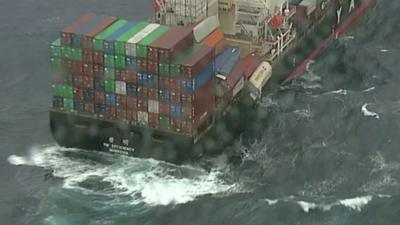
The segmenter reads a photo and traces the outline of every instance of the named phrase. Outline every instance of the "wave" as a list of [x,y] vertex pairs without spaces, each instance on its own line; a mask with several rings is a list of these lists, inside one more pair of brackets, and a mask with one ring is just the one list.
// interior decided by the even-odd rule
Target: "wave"
[[380,116],[376,113],[368,110],[367,107],[369,104],[367,103],[363,105],[361,109],[361,113],[362,112],[364,116],[371,117],[375,117],[376,119],[380,119]]
[[[69,149],[56,146],[43,146],[41,147],[35,147],[30,150],[28,156],[20,156],[12,155],[8,157],[8,163],[15,165],[26,165],[39,167],[51,170],[53,177],[63,178],[63,188],[76,190],[88,195],[100,195],[110,197],[130,196],[130,204],[166,205],[173,204],[182,204],[194,200],[196,197],[208,194],[227,193],[239,192],[240,185],[233,183],[228,183],[221,179],[222,173],[220,170],[216,170],[207,171],[201,168],[186,165],[180,166],[150,159],[139,159],[121,156],[117,155],[113,155],[111,159],[109,154],[96,153],[75,149]],[[73,154],[83,154],[90,157],[70,156]],[[95,160],[86,159],[91,157],[98,159]]]

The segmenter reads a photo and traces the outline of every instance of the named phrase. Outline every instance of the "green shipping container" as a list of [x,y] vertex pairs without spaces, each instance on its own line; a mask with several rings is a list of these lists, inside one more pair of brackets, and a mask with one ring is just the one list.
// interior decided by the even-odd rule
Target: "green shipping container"
[[104,66],[107,67],[115,68],[115,60],[114,62],[115,58],[114,55],[112,55],[104,54]]
[[71,48],[71,59],[79,61],[82,61],[83,59],[83,53],[82,49],[76,48]]
[[118,38],[114,44],[114,46],[115,54],[120,55],[125,55],[126,51],[125,46],[126,46],[126,42],[142,30],[150,23],[145,22],[141,22],[121,36]]
[[64,68],[61,58],[57,57],[52,57],[51,59],[50,57],[51,68],[52,70],[57,72],[62,71],[63,71]]
[[55,84],[53,85],[52,86],[52,95],[56,97],[61,97],[62,95],[62,89],[61,85],[57,85]]
[[148,46],[150,45],[165,33],[169,30],[169,27],[165,26],[160,26],[152,32],[143,39],[137,44],[137,57],[146,58],[147,58],[148,50]]
[[104,41],[107,37],[111,35],[126,24],[129,21],[123,20],[119,20],[112,24],[112,25],[101,32],[93,39],[93,46],[95,50],[101,51],[105,50],[103,49],[104,45]]
[[126,59],[124,55],[115,55],[115,68],[124,69],[125,69],[126,65],[126,61],[125,61]]
[[61,46],[61,57],[65,59],[71,59],[72,57],[72,51],[71,47],[65,46]]
[[64,107],[65,109],[73,111],[74,109],[74,103],[73,99],[65,98],[64,99]]
[[72,99],[73,97],[73,87],[68,85],[62,85],[62,97],[67,98],[68,98]]
[[159,66],[159,74],[162,76],[169,76],[170,74],[170,64],[168,63],[160,63]]
[[61,57],[61,43],[60,39],[58,39],[54,41],[50,46],[50,57]]
[[184,52],[183,52],[177,56],[175,60],[170,64],[170,75],[173,76],[179,76],[181,71],[181,65],[183,64],[191,57],[202,48],[202,45],[200,44],[194,44],[191,48]]
[[169,117],[161,116],[160,117],[160,127],[161,129],[170,130],[170,121]]
[[105,78],[106,80],[111,81],[115,81],[115,70],[112,68],[105,68],[104,70]]
[[105,82],[105,91],[108,93],[114,94],[115,92],[115,81],[107,80]]

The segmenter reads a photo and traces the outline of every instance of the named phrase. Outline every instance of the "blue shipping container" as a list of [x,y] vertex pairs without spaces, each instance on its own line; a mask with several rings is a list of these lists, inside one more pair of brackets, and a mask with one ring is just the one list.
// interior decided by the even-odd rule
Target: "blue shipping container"
[[87,23],[81,27],[72,34],[72,46],[78,48],[82,48],[83,46],[83,41],[84,35],[95,27],[102,21],[107,17],[103,15],[101,15],[95,17]]
[[83,113],[85,111],[85,107],[83,102],[78,101],[74,101],[74,110],[80,113]]
[[127,23],[119,29],[109,36],[105,38],[104,43],[103,41],[104,48],[103,48],[105,53],[108,54],[114,54],[114,43],[117,39],[128,31],[136,25],[138,23],[133,22],[129,22]]
[[105,89],[105,85],[104,80],[98,78],[94,78],[95,90],[99,91],[103,91],[104,93]]
[[116,106],[116,96],[113,94],[106,94],[106,106]]
[[182,108],[181,104],[177,103],[171,103],[170,108],[170,113],[171,117],[176,118],[181,118],[183,114],[182,112]]
[[137,89],[136,85],[128,83],[126,85],[126,91],[128,96],[137,96]]
[[170,99],[170,92],[167,90],[160,90],[159,93],[159,97],[161,101],[169,101]]
[[90,103],[94,101],[94,91],[90,89],[87,89],[83,90],[84,97],[84,101]]
[[240,52],[239,48],[233,47],[229,47],[222,53],[218,56],[216,57],[215,62],[215,68],[216,72],[220,74],[225,75],[229,74],[233,69],[235,65],[236,65],[240,58]]
[[127,56],[126,59],[126,67],[127,69],[131,69],[136,71],[137,69],[137,63],[136,58],[129,56]]

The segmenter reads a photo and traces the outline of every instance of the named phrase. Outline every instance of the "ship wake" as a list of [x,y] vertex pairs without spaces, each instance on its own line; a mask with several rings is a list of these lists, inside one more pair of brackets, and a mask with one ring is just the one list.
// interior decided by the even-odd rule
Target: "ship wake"
[[111,197],[113,202],[119,204],[145,204],[150,206],[176,204],[182,204],[193,200],[200,196],[208,194],[217,194],[221,195],[233,193],[239,191],[240,185],[233,183],[228,183],[222,179],[222,171],[219,169],[213,169],[209,171],[191,166],[179,166],[163,162],[150,159],[138,159],[121,156],[90,152],[74,149],[69,149],[56,146],[44,146],[32,148],[27,156],[19,156],[13,155],[8,158],[9,163],[16,165],[25,165],[39,167],[50,170],[53,176],[62,179],[62,190],[68,190],[77,191],[87,196],[104,196],[106,199]]

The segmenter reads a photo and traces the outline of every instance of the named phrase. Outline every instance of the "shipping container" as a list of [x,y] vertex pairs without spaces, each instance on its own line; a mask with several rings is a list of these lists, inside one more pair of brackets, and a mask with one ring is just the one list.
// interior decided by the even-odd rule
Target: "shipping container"
[[139,42],[136,45],[136,56],[142,58],[147,58],[148,56],[148,46],[151,44],[168,31],[170,28],[166,26],[162,26],[162,25],[158,27],[152,32],[145,37]]
[[53,57],[58,59],[61,58],[61,41],[59,37],[58,39],[57,39],[51,43],[50,48],[50,57]]
[[192,78],[198,74],[199,73],[214,60],[214,52],[212,48],[205,46],[202,47],[202,48],[186,61],[182,67],[182,71],[181,74],[182,74],[187,78]]
[[[118,39],[126,33],[135,27],[138,24],[135,22],[128,22],[118,29],[104,40],[104,46],[103,48],[105,53],[110,54],[117,54],[116,50],[115,52],[115,47]],[[117,55],[125,55],[125,51],[123,51],[123,53]]]
[[251,53],[244,57],[243,62],[245,66],[245,72],[244,70],[245,79],[248,80],[253,73],[257,68],[260,65],[261,59],[260,55],[256,53]]
[[126,43],[133,37],[147,26],[148,26],[149,23],[145,22],[140,22],[130,29],[125,33],[119,37],[118,38],[115,42],[114,44],[115,54],[120,55],[126,55]]
[[158,115],[159,111],[159,101],[155,100],[148,100],[148,112],[151,113],[157,113]]
[[[85,50],[94,50],[93,47],[93,39],[100,33],[105,29],[110,26],[115,22],[117,21],[117,18],[113,17],[107,17],[96,26],[89,31],[90,32],[85,33],[84,37],[83,46]],[[102,58],[102,53],[101,56]]]
[[138,125],[146,127],[149,125],[149,116],[148,112],[144,111],[138,111]]
[[222,76],[226,76],[230,74],[230,73],[237,64],[240,58],[240,52],[239,48],[235,47],[228,47],[223,53],[216,57],[215,62],[215,68],[217,73]]
[[206,46],[213,48],[217,47],[216,46],[220,41],[224,40],[224,35],[223,31],[219,28],[217,29],[204,39],[201,43]]
[[181,81],[181,88],[182,92],[187,93],[188,93],[199,90],[200,89],[209,81],[215,76],[214,66],[213,62],[206,67],[197,75],[192,79],[187,79],[183,78]]
[[107,17],[103,15],[98,15],[100,16],[96,16],[89,21],[78,29],[72,34],[72,45],[73,47],[82,49],[83,47],[84,35],[95,27],[102,21]]
[[201,42],[202,41],[220,26],[219,20],[217,16],[210,16],[202,21],[193,28],[194,37],[197,42]]
[[101,51],[102,51],[107,54],[112,54],[113,56],[113,53],[111,53],[105,52],[105,40],[110,36],[117,31],[127,23],[129,22],[125,20],[118,19],[118,20],[114,22],[114,23],[104,30],[98,34],[93,38],[93,46],[94,50]]
[[149,125],[151,128],[155,128],[155,129],[159,128],[159,114],[157,113],[150,113],[149,111],[148,115]]
[[95,14],[91,13],[83,16],[77,20],[67,27],[62,30],[60,35],[61,37],[61,41],[62,45],[69,46],[73,45],[72,44],[72,34],[78,29],[85,24],[90,20],[95,17]]
[[182,65],[189,59],[199,51],[202,47],[203,46],[199,44],[195,44],[187,50],[178,55],[176,59],[170,64],[170,75],[173,76],[180,76],[181,74]]
[[139,32],[137,33],[127,41],[126,46],[126,55],[129,56],[136,57],[137,55],[137,51],[136,53],[137,48],[137,44],[148,35],[158,28],[161,25],[152,23],[153,24],[149,24]]
[[271,65],[267,62],[262,62],[251,76],[249,81],[251,85],[255,88],[261,93],[263,88],[270,78],[272,74],[272,69]]
[[155,41],[149,45],[149,52],[148,56],[149,60],[152,60],[156,62],[165,62],[169,63],[175,58],[177,54],[185,50],[191,46],[194,42],[193,32],[191,28],[181,27],[173,27],[166,32]]
[[130,110],[136,110],[137,108],[137,106],[138,102],[136,97],[131,96],[127,96],[127,109]]

